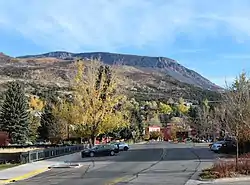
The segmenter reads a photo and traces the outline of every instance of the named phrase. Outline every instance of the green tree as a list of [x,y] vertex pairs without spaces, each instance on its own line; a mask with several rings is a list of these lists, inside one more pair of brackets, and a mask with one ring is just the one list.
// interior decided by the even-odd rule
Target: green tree
[[189,110],[188,111],[188,115],[190,119],[190,125],[194,127],[194,129],[195,127],[198,133],[199,136],[200,134],[203,130],[202,127],[204,123],[202,121],[202,109],[198,106],[190,106]]
[[129,120],[131,124],[130,127],[131,133],[133,130],[137,132],[137,136],[140,137],[142,137],[144,132],[145,126],[143,121],[142,112],[141,114],[140,104],[133,99],[130,99],[132,100],[128,103],[127,104],[127,108],[129,112],[129,116],[130,118]]
[[41,124],[39,128],[38,127],[38,131],[40,139],[55,142],[53,143],[57,143],[61,141],[66,138],[67,129],[66,126],[65,122],[58,120],[56,116],[53,113],[53,104],[48,102],[47,102],[45,106],[44,111],[42,114],[41,119]]
[[159,116],[160,115],[156,114],[155,115],[151,120],[150,118],[149,124],[153,126],[153,125],[158,126],[162,126],[162,124],[159,118]]
[[4,102],[1,110],[0,117],[0,129],[4,131],[7,131],[10,135],[12,144],[13,143],[22,144],[26,142],[28,138],[27,138],[29,134],[29,130],[28,128],[30,119],[29,118],[29,108],[27,99],[25,95],[25,91],[23,86],[20,82],[16,81],[17,82],[11,82],[8,89],[5,94]]
[[55,121],[55,118],[52,113],[52,108],[47,102],[44,109],[44,111],[41,116],[40,126],[38,128],[39,139],[40,139],[48,141],[49,139],[49,130],[52,124],[53,125]]

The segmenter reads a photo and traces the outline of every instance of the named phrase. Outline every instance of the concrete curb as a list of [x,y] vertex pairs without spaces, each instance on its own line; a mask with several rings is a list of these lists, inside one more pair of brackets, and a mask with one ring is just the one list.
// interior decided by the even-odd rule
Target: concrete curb
[[65,163],[61,163],[63,164],[58,164],[47,167],[50,169],[57,168],[79,168],[83,166],[81,164],[77,164]]
[[214,183],[231,182],[237,182],[244,181],[248,181],[250,180],[250,176],[246,176],[248,177],[242,177],[228,178],[213,179],[212,180],[200,179],[202,178],[198,179],[201,181],[199,182],[205,183],[203,182]]
[[198,179],[200,172],[198,169],[201,164],[201,160],[199,156],[192,150],[194,148],[191,148],[191,152],[196,156],[199,161],[199,163],[196,168],[194,173],[190,176],[189,180],[184,184],[187,185],[198,185],[202,182],[200,181],[195,179]]
[[144,141],[142,142],[131,144],[134,145],[147,144],[148,142],[149,141]]
[[0,183],[3,184],[7,184],[9,183],[18,181],[30,178],[39,174],[45,172],[49,170],[48,168],[40,168],[42,169],[35,170],[20,176],[15,177],[7,180],[4,180]]
[[200,177],[199,176],[202,171],[203,170],[199,169],[201,164],[204,162],[200,159],[200,156],[193,151],[194,147],[198,147],[194,145],[190,148],[191,150],[196,156],[199,161],[199,165],[196,167],[195,171],[191,176],[189,180],[184,184],[187,185],[198,185],[203,184],[212,183],[214,182],[210,180],[209,182],[209,180],[205,181],[200,180]]

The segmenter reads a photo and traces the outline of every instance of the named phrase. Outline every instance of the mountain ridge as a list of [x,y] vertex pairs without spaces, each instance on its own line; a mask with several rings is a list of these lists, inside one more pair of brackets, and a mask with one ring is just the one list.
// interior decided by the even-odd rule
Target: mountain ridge
[[210,81],[195,71],[187,68],[180,64],[175,60],[170,58],[157,56],[157,57],[146,56],[142,56],[129,54],[125,54],[105,52],[97,52],[75,53],[63,51],[54,51],[56,52],[51,52],[35,55],[28,55],[16,57],[21,59],[36,58],[54,58],[64,60],[73,60],[77,58],[88,59],[92,58],[99,59],[106,64],[111,65],[115,63],[120,63],[124,65],[142,68],[150,68],[156,70],[158,70],[171,76],[177,80],[189,84],[194,85],[201,88],[214,91],[220,91],[222,88],[215,84]]
[[77,54],[66,52],[53,52],[40,55],[33,55],[17,57],[12,57],[5,54],[0,54],[0,99],[4,90],[6,90],[7,86],[10,81],[18,80],[24,82],[27,90],[29,93],[40,96],[44,92],[52,90],[59,93],[68,93],[70,90],[70,84],[75,73],[75,66],[74,61],[81,58],[87,67],[90,58],[95,58],[99,59],[105,64],[125,64],[116,66],[119,84],[127,95],[143,101],[148,100],[148,101],[155,100],[168,101],[169,97],[177,101],[180,97],[191,102],[200,102],[207,98],[212,101],[216,101],[221,99],[221,93],[223,93],[223,89],[215,85],[211,82],[192,70],[187,69],[176,61],[172,59],[161,57],[149,57],[133,55],[116,54],[103,52],[81,53]]

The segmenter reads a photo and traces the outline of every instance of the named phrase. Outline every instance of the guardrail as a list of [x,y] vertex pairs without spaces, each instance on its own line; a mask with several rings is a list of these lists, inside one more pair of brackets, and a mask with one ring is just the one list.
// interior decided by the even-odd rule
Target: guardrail
[[66,146],[60,147],[50,148],[34,150],[25,152],[9,153],[0,153],[0,160],[3,162],[22,163],[29,163],[41,160],[57,157],[61,156],[78,152],[82,150],[87,147],[89,146],[85,144],[83,145]]

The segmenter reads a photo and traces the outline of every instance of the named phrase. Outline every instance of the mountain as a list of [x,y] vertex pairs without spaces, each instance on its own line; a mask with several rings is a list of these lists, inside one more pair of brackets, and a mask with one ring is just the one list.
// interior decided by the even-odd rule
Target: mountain
[[181,82],[182,82],[200,87],[204,89],[213,90],[220,90],[221,88],[196,72],[185,67],[181,65],[176,61],[172,59],[164,57],[154,57],[142,56],[122,54],[102,52],[82,53],[78,53],[62,52],[58,51],[56,52],[52,52],[39,55],[32,55],[17,57],[20,58],[54,58],[66,60],[72,60],[76,58],[91,59],[89,58],[99,59],[105,63],[110,65],[115,63],[119,63],[124,65],[136,67],[141,68],[151,69],[160,71],[168,75]]
[[70,81],[74,74],[74,61],[77,59],[84,59],[85,64],[88,65],[88,60],[92,58],[95,59],[99,59],[104,63],[109,65],[118,64],[118,71],[119,85],[124,86],[128,91],[128,95],[145,100],[160,99],[167,100],[171,98],[176,100],[181,97],[190,101],[199,101],[205,98],[212,100],[218,100],[220,97],[220,93],[217,93],[222,89],[205,78],[193,70],[188,69],[181,65],[175,60],[163,57],[153,57],[130,55],[103,52],[85,53],[53,52],[37,55],[31,55],[16,57],[8,56],[2,53],[0,55],[0,92],[6,89],[8,81],[19,80],[25,82],[27,89],[32,93],[38,95],[47,90],[52,89],[57,92],[68,92]]

